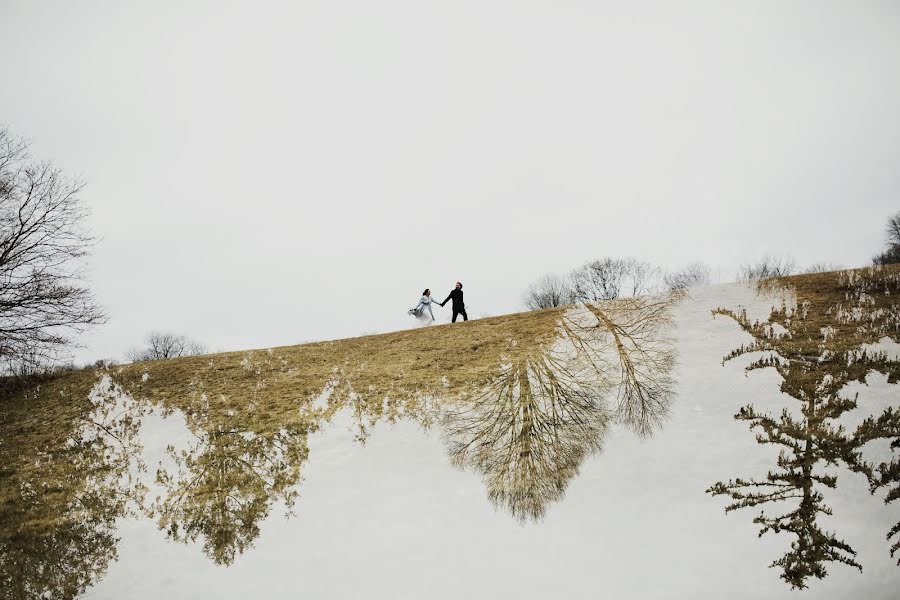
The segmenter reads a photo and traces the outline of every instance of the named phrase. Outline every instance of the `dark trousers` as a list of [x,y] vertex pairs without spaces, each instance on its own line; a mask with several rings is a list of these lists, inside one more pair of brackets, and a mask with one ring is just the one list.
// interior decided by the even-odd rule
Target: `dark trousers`
[[452,316],[452,322],[456,322],[458,315],[462,315],[464,322],[468,320],[466,312],[464,307],[453,307]]

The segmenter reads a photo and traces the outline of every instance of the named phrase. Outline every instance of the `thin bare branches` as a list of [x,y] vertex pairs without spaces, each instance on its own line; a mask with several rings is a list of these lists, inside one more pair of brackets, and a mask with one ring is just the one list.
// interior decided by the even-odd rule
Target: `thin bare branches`
[[552,273],[543,276],[530,286],[523,297],[523,302],[528,309],[535,310],[564,306],[572,301],[572,291],[568,281],[563,277]]
[[642,436],[648,436],[658,429],[666,418],[675,394],[675,383],[672,372],[676,364],[677,355],[672,337],[674,325],[669,311],[676,296],[666,295],[659,297],[635,297],[599,304],[593,303],[584,305],[594,320],[569,319],[563,324],[573,344],[584,356],[584,360],[616,383],[617,397],[616,417]]
[[739,281],[746,282],[753,282],[776,278],[789,276],[797,272],[797,266],[794,260],[789,257],[784,257],[765,255],[758,262],[744,264],[739,268],[738,277]]
[[162,360],[184,356],[193,356],[205,354],[207,349],[204,345],[185,336],[168,332],[151,332],[145,339],[145,344],[143,348],[130,350],[127,357],[133,362],[138,362],[156,360]]
[[601,450],[607,428],[612,421],[621,421],[641,435],[650,435],[661,423],[675,394],[671,372],[675,364],[675,349],[668,331],[672,324],[668,311],[672,301],[668,299],[635,298],[571,308],[558,324],[556,339],[537,344],[511,342],[498,375],[444,414],[444,433],[453,463],[471,466],[483,474],[490,500],[522,520],[541,518],[549,503],[560,499],[586,457]]
[[73,335],[105,321],[105,316],[85,282],[83,261],[95,240],[83,227],[89,212],[79,196],[85,184],[65,175],[51,163],[34,161],[29,153],[27,140],[11,135],[8,129],[0,129],[0,360],[7,369],[24,361],[50,362],[62,357],[67,346],[73,343]]
[[661,271],[651,264],[633,259],[617,259],[606,257],[606,258],[590,261],[572,272],[570,277],[573,299],[584,303],[611,300],[624,296],[637,296],[657,292],[660,286]]
[[898,213],[889,218],[886,227],[886,250],[873,259],[874,264],[883,265],[900,263],[900,211]]

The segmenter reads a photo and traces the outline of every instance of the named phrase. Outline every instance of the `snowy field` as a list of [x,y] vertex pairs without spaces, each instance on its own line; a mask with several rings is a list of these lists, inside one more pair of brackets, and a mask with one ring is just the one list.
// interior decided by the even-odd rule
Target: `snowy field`
[[[732,418],[747,403],[776,413],[796,402],[778,392],[779,378],[773,369],[744,373],[751,356],[721,364],[723,356],[750,339],[731,319],[711,316],[711,309],[747,307],[752,316],[766,318],[772,302],[737,284],[700,288],[674,309],[679,363],[674,374],[678,394],[662,430],[645,440],[620,425],[610,426],[600,451],[585,459],[560,500],[547,503],[544,518],[520,521],[488,500],[485,484],[477,470],[452,465],[438,424],[428,430],[409,420],[375,424],[365,444],[357,442],[348,414],[338,414],[308,439],[308,458],[290,518],[277,501],[246,548],[229,564],[216,564],[203,549],[203,536],[187,543],[170,540],[149,517],[120,519],[118,558],[84,595],[93,599],[300,598],[817,598],[898,598],[900,569],[889,555],[885,534],[900,518],[900,502],[885,506],[882,494],[870,495],[865,477],[837,467],[837,489],[827,490],[825,500],[834,515],[819,517],[824,527],[854,547],[863,571],[838,563],[826,563],[827,578],[808,580],[809,590],[792,590],[769,565],[788,550],[793,535],[769,533],[760,538],[753,520],[760,508],[746,508],[725,514],[726,499],[705,493],[713,483],[737,477],[762,476],[775,465],[778,450],[758,444],[746,424]],[[148,465],[166,464],[166,446],[189,447],[192,438],[178,412],[165,417],[153,414],[143,419],[141,436]],[[846,415],[850,426],[898,401],[900,395],[884,376],[873,374],[859,390],[859,408]],[[884,461],[887,445],[869,450]]]

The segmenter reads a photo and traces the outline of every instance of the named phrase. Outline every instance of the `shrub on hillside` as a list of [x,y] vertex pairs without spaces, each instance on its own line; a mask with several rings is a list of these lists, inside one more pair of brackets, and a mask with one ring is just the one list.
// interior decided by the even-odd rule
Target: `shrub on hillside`
[[662,278],[660,269],[648,263],[629,258],[617,259],[607,257],[591,261],[574,270],[570,275],[570,282],[573,300],[583,302],[592,302],[610,300],[626,296],[637,296],[657,292],[661,288]]
[[686,289],[710,284],[711,280],[710,270],[709,266],[701,262],[695,262],[678,271],[667,274],[664,278],[664,282],[667,288],[672,291],[686,290]]
[[546,274],[530,285],[523,298],[523,302],[528,309],[535,310],[562,306],[571,302],[572,292],[569,282],[563,277],[556,274]]
[[165,332],[151,332],[145,339],[145,347],[131,350],[127,353],[128,358],[133,362],[160,360],[185,356],[193,356],[207,353],[205,346],[182,335]]
[[815,263],[807,267],[803,271],[804,274],[810,274],[830,272],[842,270],[844,268],[842,265],[825,262],[821,262],[819,263]]
[[776,257],[765,255],[760,260],[755,263],[748,263],[741,266],[738,272],[738,280],[742,282],[751,282],[792,275],[797,272],[797,267],[795,262],[789,257]]

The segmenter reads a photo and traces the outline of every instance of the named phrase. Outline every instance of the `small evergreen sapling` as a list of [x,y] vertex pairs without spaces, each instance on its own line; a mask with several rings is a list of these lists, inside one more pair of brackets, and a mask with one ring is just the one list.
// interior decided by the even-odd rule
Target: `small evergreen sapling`
[[[820,274],[792,282],[793,304],[783,299],[780,308],[774,308],[766,321],[751,320],[745,311],[739,312],[718,308],[712,314],[731,318],[754,339],[726,355],[722,364],[748,354],[759,355],[746,366],[746,372],[773,368],[781,378],[780,391],[797,402],[794,409],[784,409],[777,415],[757,410],[752,404],[741,408],[734,418],[748,422],[760,444],[775,444],[781,448],[775,468],[762,477],[718,482],[706,491],[713,495],[725,495],[733,499],[725,511],[791,501],[792,506],[780,514],[761,512],[753,521],[761,526],[760,534],[787,532],[796,536],[789,551],[770,566],[782,568],[781,577],[794,588],[805,588],[809,577],[825,578],[827,562],[838,562],[863,570],[852,547],[834,533],[823,530],[817,520],[820,514],[833,514],[824,501],[823,490],[834,489],[838,480],[835,468],[843,467],[868,477],[872,491],[898,482],[898,460],[873,466],[862,459],[861,449],[870,439],[893,437],[895,450],[898,446],[896,415],[890,408],[882,417],[868,419],[857,431],[849,432],[840,424],[842,416],[857,407],[856,397],[842,396],[842,389],[851,382],[865,383],[867,375],[873,371],[887,374],[889,383],[897,383],[899,363],[865,347],[887,336],[896,340],[900,329],[900,314],[895,299],[900,289],[900,273],[876,268],[864,271]],[[900,485],[889,492],[886,503],[900,497]],[[888,538],[900,534],[900,524],[889,532]],[[841,290],[840,296],[821,292],[830,289]],[[785,283],[776,279],[772,290]],[[892,554],[900,548],[895,542]]]

